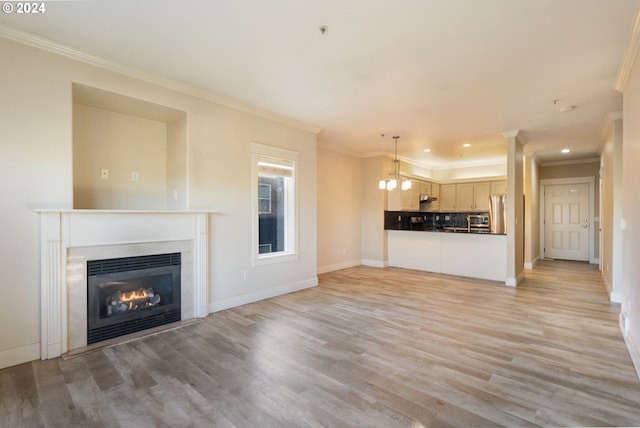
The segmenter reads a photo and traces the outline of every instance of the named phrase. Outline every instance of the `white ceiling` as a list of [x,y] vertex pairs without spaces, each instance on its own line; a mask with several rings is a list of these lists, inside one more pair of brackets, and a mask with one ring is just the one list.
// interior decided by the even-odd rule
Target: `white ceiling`
[[[622,96],[614,87],[640,4],[638,0],[286,0],[99,0],[91,1],[48,1],[44,15],[0,14],[0,24],[39,35],[90,54],[185,83],[321,128],[318,144],[360,155],[393,151],[392,135],[399,135],[399,154],[431,168],[504,157],[507,149],[502,131],[520,129],[527,142],[525,152],[535,153],[541,162],[597,156],[606,114],[622,110]],[[559,112],[565,105],[575,105],[574,111]],[[560,155],[561,148],[571,148],[570,155]],[[325,35],[318,28],[327,25]]]

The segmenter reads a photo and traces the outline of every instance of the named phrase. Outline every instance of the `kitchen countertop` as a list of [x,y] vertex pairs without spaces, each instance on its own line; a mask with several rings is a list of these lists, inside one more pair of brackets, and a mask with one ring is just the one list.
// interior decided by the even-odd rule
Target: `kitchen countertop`
[[470,231],[467,227],[467,215],[475,213],[430,213],[408,212],[397,212],[385,211],[385,230],[411,231],[422,232],[485,235],[506,235],[506,233],[494,233],[485,228],[485,229],[472,228]]
[[487,230],[473,230],[469,231],[466,227],[439,227],[427,226],[422,228],[402,229],[386,229],[389,230],[401,230],[419,232],[428,232],[445,233],[468,234],[494,235],[507,235],[503,233],[493,233]]

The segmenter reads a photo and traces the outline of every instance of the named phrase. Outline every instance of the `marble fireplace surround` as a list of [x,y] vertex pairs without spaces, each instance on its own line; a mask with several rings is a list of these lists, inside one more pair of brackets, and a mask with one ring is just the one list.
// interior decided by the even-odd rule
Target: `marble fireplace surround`
[[175,211],[73,210],[62,211],[52,210],[37,210],[41,217],[41,359],[50,359],[87,346],[87,281],[86,262],[90,260],[178,252],[182,254],[181,279],[181,311],[183,320],[207,316],[208,264],[207,257],[209,212]]

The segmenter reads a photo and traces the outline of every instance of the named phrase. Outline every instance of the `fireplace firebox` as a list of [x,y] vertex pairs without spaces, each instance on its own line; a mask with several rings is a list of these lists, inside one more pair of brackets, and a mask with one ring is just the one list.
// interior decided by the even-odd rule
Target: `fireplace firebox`
[[181,320],[180,284],[181,260],[181,253],[172,253],[168,254],[152,255],[87,261],[87,314],[88,324],[87,343],[90,344]]

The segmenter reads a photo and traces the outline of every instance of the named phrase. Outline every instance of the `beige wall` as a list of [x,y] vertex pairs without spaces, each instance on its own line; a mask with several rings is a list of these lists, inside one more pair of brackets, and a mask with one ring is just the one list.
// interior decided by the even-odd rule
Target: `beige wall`
[[384,268],[387,264],[387,234],[384,228],[384,211],[387,206],[387,192],[379,189],[378,184],[380,179],[387,176],[392,166],[392,160],[383,156],[362,159],[363,176],[362,185],[362,210],[361,219],[362,241],[361,239],[362,264]]
[[526,156],[524,163],[524,185],[525,207],[524,219],[525,221],[524,244],[524,264],[526,269],[532,269],[539,258],[540,252],[540,182],[539,184],[540,169],[536,159],[530,156]]
[[522,278],[524,267],[524,206],[523,202],[524,186],[524,168],[523,145],[516,133],[507,137],[507,165],[508,171],[507,184],[508,188],[507,195],[507,277],[506,284],[515,287]]
[[440,182],[450,182],[460,180],[466,180],[473,179],[477,181],[482,180],[499,177],[502,178],[507,175],[507,164],[506,160],[502,163],[489,165],[460,167],[454,168],[436,169],[432,171],[432,178]]
[[620,302],[622,286],[622,258],[621,254],[622,248],[622,232],[620,228],[620,222],[622,218],[622,157],[623,153],[622,138],[622,119],[614,120],[606,139],[601,156],[601,217],[602,241],[601,254],[602,276],[612,301]]
[[[0,165],[4,177],[12,177],[0,181],[3,198],[2,222],[5,226],[0,233],[0,270],[5,275],[0,285],[0,293],[6,301],[13,302],[0,310],[0,325],[13,327],[0,330],[0,366],[14,364],[38,357],[40,305],[39,214],[32,212],[34,208],[73,208],[72,149],[72,81],[187,112],[186,124],[188,139],[188,177],[189,209],[204,209],[216,212],[210,217],[209,267],[209,297],[211,309],[234,305],[248,298],[258,298],[283,292],[289,286],[308,286],[317,283],[316,196],[316,135],[308,128],[296,127],[228,107],[107,70],[0,38],[0,57],[7,59],[0,68],[0,127],[2,131]],[[299,257],[297,261],[252,267],[251,164],[250,142],[256,142],[298,151],[299,155]]]
[[597,177],[599,173],[599,159],[593,159],[593,160],[577,163],[565,163],[553,165],[542,165],[540,169],[540,180],[553,179],[560,179],[578,177]]
[[319,148],[317,153],[318,213],[318,272],[322,273],[361,264],[361,237],[362,185],[363,172],[361,159],[327,149]]
[[167,160],[167,193],[166,197],[168,209],[186,209],[188,206],[188,163],[187,158],[188,154],[187,141],[187,118],[186,115],[167,123],[167,152],[166,156]]
[[[73,164],[74,208],[83,209],[167,209],[167,127],[165,123],[147,119],[79,105],[73,105]],[[110,172],[107,180],[100,177],[100,169],[106,169]],[[131,181],[131,174],[134,170],[139,173],[139,181]]]
[[638,259],[640,251],[640,197],[638,191],[640,180],[640,122],[640,68],[640,58],[636,60],[623,93],[623,143],[622,182],[623,214],[626,224],[623,234],[622,272],[622,311],[628,322],[628,332],[626,340],[632,353],[636,369],[640,375],[640,263]]

